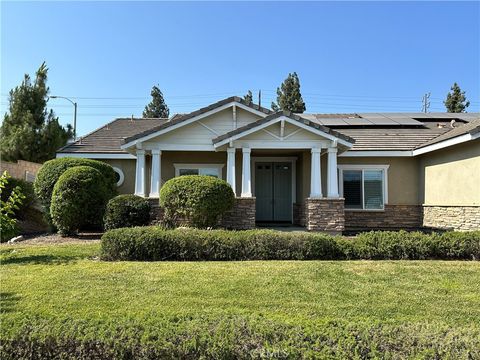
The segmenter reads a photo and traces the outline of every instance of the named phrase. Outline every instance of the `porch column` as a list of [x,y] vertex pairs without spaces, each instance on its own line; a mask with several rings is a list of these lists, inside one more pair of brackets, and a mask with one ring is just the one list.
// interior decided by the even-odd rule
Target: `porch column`
[[235,195],[236,193],[236,187],[235,180],[236,176],[235,171],[235,148],[227,148],[227,181],[231,186],[234,193]]
[[321,165],[320,160],[321,148],[311,148],[311,185],[310,198],[322,198],[321,181]]
[[252,197],[251,186],[251,180],[250,157],[251,149],[249,148],[242,148],[242,153],[243,157],[242,162],[242,190],[241,197]]
[[328,197],[331,198],[339,198],[338,187],[337,154],[337,148],[333,147],[329,147],[327,150],[328,152],[328,170],[327,174],[328,180],[327,179]]
[[149,197],[155,198],[159,197],[159,192],[161,184],[161,156],[162,152],[158,149],[152,149],[152,159],[151,180],[151,184]]
[[136,167],[135,188],[135,195],[145,197],[145,150],[137,150],[136,153]]

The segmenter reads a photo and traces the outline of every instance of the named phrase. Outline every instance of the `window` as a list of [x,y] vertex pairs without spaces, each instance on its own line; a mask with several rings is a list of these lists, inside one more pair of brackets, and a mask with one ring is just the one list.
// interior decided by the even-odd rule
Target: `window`
[[117,167],[113,167],[113,169],[115,173],[115,179],[117,187],[122,185],[124,181],[124,175],[123,171],[119,168]]
[[340,191],[345,200],[345,209],[372,210],[384,210],[384,205],[387,201],[387,165],[339,165],[340,175]]
[[174,164],[175,170],[175,176],[192,175],[204,175],[211,176],[219,178],[222,178],[222,172],[223,164]]

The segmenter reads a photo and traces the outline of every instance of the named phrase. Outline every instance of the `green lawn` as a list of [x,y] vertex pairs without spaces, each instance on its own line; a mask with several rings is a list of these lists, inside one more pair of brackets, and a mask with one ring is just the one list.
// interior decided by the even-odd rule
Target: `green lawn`
[[[432,347],[444,354],[467,356],[471,346],[480,345],[480,263],[468,261],[265,261],[231,262],[104,262],[97,259],[99,244],[41,245],[20,245],[1,245],[1,339],[11,339],[27,333],[36,338],[47,336],[93,338],[108,341],[130,334],[144,344],[162,340],[162,347],[180,347],[180,353],[190,355],[209,354],[213,357],[229,357],[218,348],[224,346],[234,348],[227,355],[268,348],[296,358],[299,354],[321,354],[335,357],[351,348],[352,354],[366,348],[371,356],[389,350],[393,356],[429,355]],[[416,351],[401,348],[413,335],[412,348],[419,347]],[[390,339],[375,342],[376,330]],[[238,350],[238,341],[250,344],[251,348]],[[381,347],[390,342],[400,343],[387,349]],[[445,339],[457,345],[445,349]],[[286,339],[299,334],[301,338]],[[358,348],[361,341],[368,345]]]

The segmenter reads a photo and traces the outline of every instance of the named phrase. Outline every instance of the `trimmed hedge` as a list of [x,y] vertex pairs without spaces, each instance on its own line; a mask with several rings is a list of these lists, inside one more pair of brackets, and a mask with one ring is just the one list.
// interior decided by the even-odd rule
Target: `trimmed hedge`
[[150,261],[173,260],[320,260],[347,259],[480,259],[480,231],[459,233],[454,232],[426,234],[418,232],[374,232],[364,233],[355,238],[349,238],[318,233],[292,233],[269,230],[256,230],[238,231],[186,229],[166,230],[159,227],[143,227],[117,229],[106,232],[101,238],[101,257],[106,260],[137,260]]
[[171,179],[162,186],[160,193],[160,204],[164,210],[164,221],[167,226],[178,226],[184,221],[197,228],[206,228],[216,226],[220,216],[233,207],[235,197],[231,186],[226,182],[222,180],[211,176],[197,175],[192,175],[188,176],[182,176]]
[[79,229],[86,228],[101,228],[103,216],[108,199],[109,192],[103,180],[101,172],[89,166],[76,166],[65,171],[60,177],[56,183],[53,190],[51,205],[51,211],[52,221],[62,235],[68,235],[76,233]]
[[125,227],[130,227],[148,225],[150,218],[150,205],[147,199],[135,195],[128,194],[124,195],[119,195],[109,201],[105,212],[104,221],[104,228],[107,230]]
[[4,360],[41,359],[65,359],[80,360],[103,359],[139,359],[143,360],[166,359],[374,359],[478,359],[480,355],[480,331],[477,323],[466,326],[453,326],[449,324],[408,322],[398,323],[383,323],[305,320],[298,324],[256,315],[225,315],[221,316],[179,316],[152,320],[147,318],[142,322],[112,320],[109,324],[100,323],[94,327],[83,322],[74,322],[70,319],[64,319],[63,324],[56,326],[48,319],[27,319],[21,332],[1,338],[0,358]]
[[99,171],[102,175],[100,182],[105,184],[104,189],[105,189],[107,198],[111,198],[117,194],[116,183],[116,176],[115,172],[111,166],[103,162],[89,159],[77,158],[59,158],[47,161],[43,165],[40,169],[36,177],[34,184],[35,193],[48,214],[50,212],[50,208],[54,186],[64,172],[68,169],[78,166],[89,166]]

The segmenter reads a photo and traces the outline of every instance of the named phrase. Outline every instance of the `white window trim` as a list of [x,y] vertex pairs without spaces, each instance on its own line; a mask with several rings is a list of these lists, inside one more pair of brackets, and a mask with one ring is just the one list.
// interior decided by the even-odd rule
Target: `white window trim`
[[118,188],[120,186],[124,183],[125,177],[123,171],[121,169],[117,167],[113,167],[114,171],[119,175],[119,179],[116,184]]
[[219,179],[223,179],[223,171],[222,171],[225,164],[206,164],[202,163],[196,164],[191,164],[174,163],[175,173],[175,177],[181,176],[180,175],[180,169],[193,169],[212,168],[216,168],[218,171],[219,175]]
[[383,205],[384,205],[382,209],[365,209],[365,200],[363,196],[362,197],[362,209],[355,209],[345,208],[345,211],[384,211],[385,207],[388,203],[388,170],[390,165],[355,165],[343,164],[337,166],[339,173],[339,188],[340,196],[344,198],[343,179],[343,170],[362,170],[362,193],[363,195],[363,180],[364,176],[363,172],[366,170],[378,170],[382,171],[383,175]]

